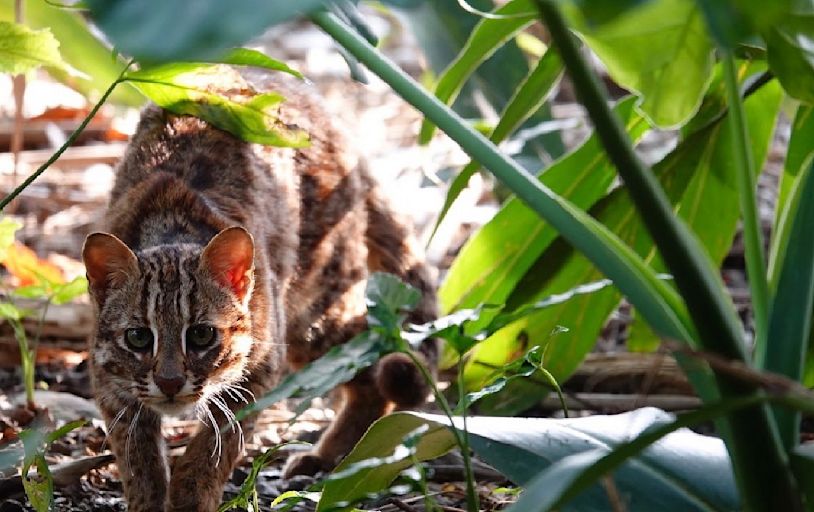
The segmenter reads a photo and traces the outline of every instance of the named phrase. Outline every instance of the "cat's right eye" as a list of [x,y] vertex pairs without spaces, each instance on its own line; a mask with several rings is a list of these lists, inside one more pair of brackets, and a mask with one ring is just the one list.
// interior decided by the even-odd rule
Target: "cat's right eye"
[[139,327],[137,328],[128,328],[125,332],[125,340],[128,346],[134,350],[141,351],[149,350],[151,348],[153,341],[153,334],[150,328]]

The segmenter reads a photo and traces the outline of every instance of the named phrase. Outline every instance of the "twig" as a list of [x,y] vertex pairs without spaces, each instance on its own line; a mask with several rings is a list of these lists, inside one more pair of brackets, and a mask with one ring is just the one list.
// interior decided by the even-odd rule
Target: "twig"
[[390,497],[388,500],[388,503],[405,512],[419,512],[415,508],[394,497]]

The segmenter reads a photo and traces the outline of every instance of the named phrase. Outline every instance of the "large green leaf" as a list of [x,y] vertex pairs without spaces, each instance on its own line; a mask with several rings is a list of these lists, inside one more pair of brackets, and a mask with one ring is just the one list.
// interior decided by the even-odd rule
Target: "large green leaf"
[[[72,10],[63,9],[42,0],[25,0],[24,7],[26,24],[36,29],[49,28],[60,43],[60,50],[65,61],[73,68],[80,71],[84,76],[54,68],[49,69],[50,73],[64,83],[92,99],[97,98],[117,79],[125,65],[125,60],[111,56],[111,49],[92,35],[87,24],[80,14]],[[110,97],[112,101],[133,106],[142,105],[146,100],[128,84],[120,84]],[[14,19],[14,0],[0,0],[0,19],[10,21]]]
[[34,30],[24,25],[0,20],[0,73],[21,74],[43,66],[65,69],[66,65],[59,52],[59,43],[49,29]]
[[216,0],[196,0],[193,10],[186,2],[155,0],[88,0],[87,4],[96,23],[122,52],[138,58],[140,62],[162,62],[178,60],[197,60],[215,58],[229,48],[241,45],[250,39],[261,34],[267,27],[321,8],[328,0],[234,0],[227,2]]
[[769,2],[761,0],[695,0],[704,13],[711,33],[715,38],[719,45],[730,48],[734,47],[739,43],[750,40],[755,37],[756,33],[773,25],[781,20],[794,0],[773,0]]
[[576,29],[606,66],[610,75],[617,83],[641,96],[640,110],[651,122],[660,127],[671,127],[683,124],[697,111],[709,82],[713,63],[712,42],[707,34],[702,15],[693,0],[654,0],[631,10],[592,30],[583,20],[572,19]]
[[[784,241],[777,253],[775,290],[770,304],[767,345],[764,368],[769,371],[784,375],[795,381],[800,381],[803,375],[804,359],[808,346],[811,329],[811,313],[814,301],[814,232],[811,228],[814,223],[814,170],[814,160],[810,159],[808,164],[798,176],[785,207],[784,216],[786,220],[781,225],[785,232],[777,233],[778,237]],[[797,445],[799,438],[800,414],[775,408],[775,416],[781,437],[787,449]]]
[[[512,0],[494,11],[499,15],[510,15],[510,17],[499,19],[484,18],[477,25],[471,33],[463,48],[456,58],[440,76],[435,87],[435,94],[443,103],[452,104],[466,81],[480,64],[486,60],[517,33],[534,21],[535,17],[529,0]],[[426,119],[422,124],[418,140],[422,143],[427,143],[431,138],[436,127]],[[513,15],[519,13],[526,13],[527,15],[518,17]]]
[[411,457],[399,456],[397,450],[402,447],[403,440],[412,433],[423,427],[427,429],[423,434],[415,449],[415,458],[422,461],[439,457],[456,446],[455,438],[449,430],[441,424],[429,422],[422,417],[409,413],[397,412],[375,422],[348,456],[337,466],[332,475],[326,480],[317,511],[329,510],[342,503],[353,503],[387,487],[400,472],[412,466],[414,461]]
[[[191,63],[172,63],[126,73],[124,78],[156,104],[174,113],[199,117],[226,131],[246,141],[278,146],[302,147],[308,145],[308,135],[296,127],[289,127],[276,118],[278,107],[284,100],[283,96],[273,92],[247,96],[240,95],[229,98],[211,90],[211,83],[222,83],[223,68],[213,64]],[[247,54],[240,52],[234,58],[226,57],[225,61],[235,60],[239,64],[246,64]]]
[[[731,244],[738,217],[738,200],[731,155],[730,134],[725,125],[719,121],[689,137],[653,169],[680,217],[691,227],[713,261],[719,265]],[[600,329],[621,297],[615,290],[609,289],[590,295],[581,296],[562,305],[530,315],[507,327],[477,347],[466,371],[467,382],[476,387],[489,377],[488,367],[503,365],[516,352],[527,348],[523,343],[547,345],[545,365],[558,381],[565,379],[573,372],[593,346]],[[508,307],[514,307],[598,279],[601,275],[586,258],[559,240],[531,266],[508,299]],[[622,187],[614,191],[591,210],[594,215],[624,240],[659,271],[664,271],[664,266],[658,259],[651,239]],[[746,101],[747,119],[753,142],[753,155],[757,163],[763,162],[766,156],[782,94],[779,86],[772,82]],[[512,409],[501,406],[502,413],[512,412],[515,407],[528,406],[533,396],[522,402],[515,394],[509,398],[514,405]],[[549,341],[550,334],[557,325],[569,329]]]
[[785,90],[792,96],[809,103],[814,102],[814,3],[810,0],[796,0],[793,11],[764,33],[767,47],[769,65],[774,73],[782,83]]
[[[469,417],[466,422],[471,447],[479,457],[500,471],[517,484],[526,485],[541,471],[557,461],[598,450],[603,454],[651,429],[673,423],[673,415],[651,408],[615,416],[597,416],[569,419]],[[733,510],[737,508],[738,500],[725,447],[719,439],[698,435],[686,430],[680,430],[668,435],[622,465],[614,475],[615,484],[626,499],[626,510],[641,511]],[[451,425],[445,416],[398,413],[379,419],[336,470],[338,472],[366,460],[384,458],[392,455],[406,434],[425,424],[429,426],[429,437],[418,446],[416,458],[422,461],[436,456],[454,446],[453,434],[443,426]],[[409,458],[396,465],[385,465],[358,472],[345,478],[326,482],[320,507],[324,510],[334,503],[351,502],[386,487],[398,473],[410,465]],[[595,485],[561,509],[579,511],[608,510],[608,502],[602,487]],[[461,428],[461,418],[455,418],[455,427]]]
[[[492,220],[481,228],[465,245],[455,260],[439,290],[439,299],[442,311],[447,312],[461,308],[474,307],[482,303],[502,304],[516,284],[546,247],[556,238],[557,233],[551,225],[541,220],[535,212],[518,199],[510,199]],[[578,207],[587,209],[606,193],[614,177],[614,170],[602,151],[596,138],[592,136],[581,147],[555,163],[540,176],[540,181],[556,193]],[[646,122],[634,112],[632,97],[620,103],[616,109],[634,140],[640,138],[647,129]]]

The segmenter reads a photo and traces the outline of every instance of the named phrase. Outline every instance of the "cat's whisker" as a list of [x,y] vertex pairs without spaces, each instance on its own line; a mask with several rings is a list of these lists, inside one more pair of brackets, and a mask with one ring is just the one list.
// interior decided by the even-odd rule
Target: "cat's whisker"
[[129,404],[120,410],[120,411],[114,418],[110,424],[107,427],[105,438],[101,446],[100,451],[104,451],[106,447],[108,439],[117,425],[128,409],[129,409],[130,405]]
[[221,438],[220,431],[214,416],[211,411],[208,407],[204,407],[203,410],[205,414],[211,422],[214,432],[215,440],[212,453],[211,453],[210,457],[214,457],[217,452],[216,466],[219,465],[221,454]]
[[134,476],[133,467],[130,460],[130,449],[131,443],[133,439],[133,433],[136,428],[143,406],[143,403],[139,403],[139,407],[130,424],[128,428],[127,434],[127,438],[125,450],[125,458],[130,471],[131,476]]
[[236,431],[239,437],[238,449],[238,453],[242,452],[244,448],[244,437],[242,427],[231,410],[227,406],[222,397],[218,396],[213,396],[211,400],[214,405],[224,414],[225,418],[229,425],[231,430],[234,434]]
[[[241,393],[244,393],[250,397],[251,397],[251,402],[255,402],[256,398],[253,392],[241,385],[237,384],[230,384],[229,387]],[[251,403],[243,396],[244,401],[248,404]]]

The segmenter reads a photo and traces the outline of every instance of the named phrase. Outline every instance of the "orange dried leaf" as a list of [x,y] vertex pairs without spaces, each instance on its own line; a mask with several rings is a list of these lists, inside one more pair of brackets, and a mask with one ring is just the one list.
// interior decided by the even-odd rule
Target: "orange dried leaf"
[[60,269],[51,263],[39,258],[34,251],[19,242],[15,242],[8,250],[5,260],[2,263],[12,276],[17,278],[19,286],[26,286],[36,284],[48,284],[53,285],[65,283],[65,280]]

